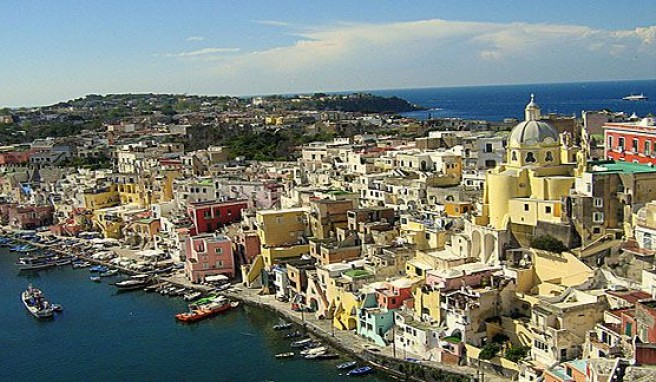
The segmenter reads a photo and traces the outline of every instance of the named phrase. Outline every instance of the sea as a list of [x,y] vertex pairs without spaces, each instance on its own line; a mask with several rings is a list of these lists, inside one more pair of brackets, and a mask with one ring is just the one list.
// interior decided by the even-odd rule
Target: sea
[[[14,264],[19,255],[0,247],[0,364],[0,381],[187,381],[194,380],[217,381],[343,381],[351,379],[341,375],[334,366],[349,359],[345,356],[331,361],[309,361],[301,359],[278,360],[273,355],[290,350],[290,340],[284,339],[282,333],[271,329],[280,320],[275,314],[261,309],[245,306],[195,324],[182,324],[175,321],[174,315],[187,309],[182,298],[174,298],[138,291],[120,293],[106,280],[100,283],[89,281],[89,269],[72,269],[71,265],[35,272],[19,272]],[[42,290],[50,302],[63,305],[63,312],[50,321],[38,321],[28,313],[20,301],[20,294],[30,283]],[[367,381],[390,381],[389,377],[377,373],[361,379]]]
[[[611,81],[520,85],[452,87],[370,91],[374,94],[387,97],[397,96],[417,105],[427,108],[429,110],[405,113],[405,116],[422,119],[433,118],[455,118],[494,121],[502,121],[506,118],[516,118],[523,121],[525,105],[530,101],[530,95],[534,93],[536,102],[541,108],[542,114],[555,113],[568,116],[575,115],[580,118],[582,111],[596,111],[606,109],[616,112],[635,113],[639,118],[651,113],[656,115],[656,80],[641,80],[639,81]],[[650,99],[643,101],[625,101],[623,97],[642,93]]]

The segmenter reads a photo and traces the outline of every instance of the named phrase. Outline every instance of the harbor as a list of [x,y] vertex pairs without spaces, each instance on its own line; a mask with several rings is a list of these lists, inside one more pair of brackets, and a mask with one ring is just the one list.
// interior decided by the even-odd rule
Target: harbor
[[[445,365],[425,363],[419,367],[413,359],[404,360],[402,348],[397,350],[383,349],[365,343],[355,334],[344,331],[333,331],[329,321],[316,319],[311,315],[291,310],[288,304],[278,301],[272,296],[260,296],[256,290],[246,289],[239,285],[233,285],[220,291],[209,285],[193,284],[176,275],[160,276],[147,287],[143,286],[134,289],[156,290],[162,293],[124,293],[115,285],[117,280],[129,280],[142,274],[133,270],[93,256],[89,245],[78,245],[75,251],[76,259],[72,267],[70,262],[64,267],[57,267],[27,271],[18,271],[18,278],[41,283],[41,279],[49,279],[51,275],[70,273],[75,280],[97,277],[97,283],[84,282],[84,284],[103,289],[110,288],[111,297],[128,296],[131,301],[137,303],[141,297],[151,305],[155,303],[162,304],[162,308],[175,306],[179,317],[188,303],[183,297],[185,291],[187,296],[194,292],[196,297],[221,294],[245,308],[222,315],[217,320],[231,320],[232,315],[263,315],[271,321],[270,328],[260,329],[267,333],[273,331],[276,340],[298,340],[298,336],[312,335],[312,337],[339,352],[323,351],[319,357],[301,355],[301,349],[284,349],[267,357],[276,359],[280,362],[293,360],[297,361],[324,360],[313,364],[328,364],[334,368],[353,359],[355,370],[368,374],[378,369],[377,378],[390,378],[420,380],[442,380],[443,376],[465,381],[473,380],[481,374],[473,368],[461,368]],[[46,250],[65,255],[61,248],[42,244],[18,238],[14,242],[32,246],[41,252]],[[10,252],[9,248],[17,249],[16,245],[0,248],[3,263],[8,259],[16,259],[25,255],[25,251]],[[92,276],[110,271],[119,271],[128,278],[113,274],[109,277]],[[193,324],[192,331],[196,331],[195,326],[215,326],[215,320],[205,323]],[[170,294],[179,298],[165,298],[168,291],[180,290],[179,295]],[[75,269],[81,261],[90,264],[82,269]],[[127,313],[130,321],[136,316],[134,311]],[[336,374],[343,378],[349,370]],[[320,347],[322,343],[315,343],[314,347]],[[121,250],[124,256],[130,251]],[[275,316],[265,313],[274,312]],[[17,234],[13,231],[8,236]],[[285,357],[278,356],[286,353]]]
[[[292,340],[284,338],[284,333],[272,328],[279,320],[266,311],[247,305],[197,324],[188,325],[176,322],[173,316],[186,309],[187,302],[181,298],[168,298],[155,293],[133,292],[121,293],[108,283],[93,283],[88,280],[89,269],[73,269],[69,266],[29,272],[19,272],[13,264],[19,254],[9,252],[7,248],[0,248],[0,286],[5,293],[1,296],[6,307],[0,314],[0,318],[6,325],[1,337],[0,355],[3,364],[12,365],[11,369],[1,368],[0,380],[88,380],[89,376],[99,380],[117,379],[122,380],[186,380],[196,378],[211,378],[215,380],[276,381],[292,380],[295,376],[311,373],[322,380],[331,381],[344,380],[336,366],[347,358],[313,362],[298,358],[279,360],[274,355],[289,350]],[[55,301],[64,307],[64,311],[51,320],[35,320],[22,306],[19,296],[29,283],[42,290],[50,300]],[[365,380],[378,381],[386,380],[381,372]]]

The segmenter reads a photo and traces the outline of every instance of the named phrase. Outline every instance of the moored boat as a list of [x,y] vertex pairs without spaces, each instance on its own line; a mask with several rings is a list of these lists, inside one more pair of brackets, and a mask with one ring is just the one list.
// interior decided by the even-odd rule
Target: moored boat
[[116,269],[112,269],[114,270],[109,270],[105,272],[99,273],[98,276],[101,277],[110,277],[115,275],[118,274],[119,271]]
[[35,288],[30,284],[26,290],[22,292],[21,299],[24,305],[29,312],[35,317],[40,319],[52,317],[54,312],[52,305],[46,300],[42,293],[39,289]]
[[101,277],[99,276],[90,276],[89,279],[94,282],[99,282],[101,281]]
[[352,370],[350,370],[347,374],[347,376],[361,376],[369,374],[373,372],[373,367],[369,366],[365,366],[363,367],[356,368]]
[[184,298],[185,301],[192,301],[200,297],[201,296],[201,292],[199,291],[191,291],[193,292],[186,293],[183,298]]
[[208,318],[230,309],[233,307],[229,300],[224,297],[220,297],[209,303],[198,306],[190,306],[190,311],[188,312],[178,314],[174,317],[179,321],[187,323],[196,322],[206,318]]
[[18,269],[22,271],[33,270],[40,270],[50,268],[55,266],[56,264],[52,262],[36,261],[26,259],[15,263],[18,267]]
[[283,353],[280,353],[275,355],[275,358],[279,359],[283,359],[290,358],[294,357],[295,353],[293,352],[287,352]]
[[286,322],[284,323],[280,323],[273,326],[273,329],[276,330],[284,330],[289,329],[293,326],[292,325],[291,323],[286,323]]
[[350,369],[356,366],[357,365],[357,361],[349,361],[338,364],[336,367],[337,369],[342,370]]
[[150,276],[146,275],[135,275],[128,279],[114,283],[115,286],[121,290],[132,290],[141,289],[147,285],[150,281]]
[[302,348],[313,342],[311,338],[304,338],[306,339],[299,340],[291,343],[290,346],[290,347],[295,348]]

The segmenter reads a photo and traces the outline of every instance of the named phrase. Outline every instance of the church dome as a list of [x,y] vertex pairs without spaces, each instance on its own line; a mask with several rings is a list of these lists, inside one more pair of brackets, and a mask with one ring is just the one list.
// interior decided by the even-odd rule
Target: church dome
[[509,141],[511,145],[526,145],[530,146],[540,144],[557,144],[559,141],[559,136],[557,131],[549,124],[542,121],[530,120],[528,121],[523,121],[514,127],[511,133]]
[[525,109],[525,120],[514,127],[510,135],[509,142],[510,146],[530,146],[546,144],[547,145],[559,144],[559,135],[556,129],[552,127],[549,123],[539,120],[540,116],[540,107],[535,103],[533,94],[531,94],[531,100]]

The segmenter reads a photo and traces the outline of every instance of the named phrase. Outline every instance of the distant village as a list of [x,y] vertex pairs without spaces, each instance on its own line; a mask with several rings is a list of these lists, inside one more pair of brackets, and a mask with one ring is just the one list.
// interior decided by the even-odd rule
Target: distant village
[[361,95],[315,96],[236,98],[141,95],[92,96],[44,108],[2,110],[0,116],[0,224],[16,230],[37,230],[60,236],[94,236],[136,254],[129,264],[135,271],[146,265],[137,258],[158,258],[158,264],[180,263],[180,276],[196,284],[220,275],[264,295],[270,295],[315,318],[331,322],[335,330],[356,332],[363,342],[420,360],[485,368],[518,381],[656,381],[656,157],[656,119],[610,111],[584,111],[580,116],[542,115],[538,98],[528,97],[523,118],[492,122],[446,118],[412,119],[398,113],[420,109],[402,100]]

